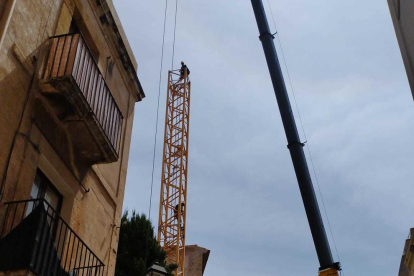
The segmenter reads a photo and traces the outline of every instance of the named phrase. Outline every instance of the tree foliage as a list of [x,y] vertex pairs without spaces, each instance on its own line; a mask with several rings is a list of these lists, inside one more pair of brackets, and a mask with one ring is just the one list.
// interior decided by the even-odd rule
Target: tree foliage
[[128,211],[125,211],[121,220],[119,243],[118,246],[117,259],[115,271],[115,276],[143,276],[149,267],[156,263],[166,268],[167,271],[172,275],[172,273],[178,266],[174,264],[166,265],[166,254],[159,245],[155,237],[154,229],[151,223],[144,214],[138,215],[134,210],[131,216],[128,215]]

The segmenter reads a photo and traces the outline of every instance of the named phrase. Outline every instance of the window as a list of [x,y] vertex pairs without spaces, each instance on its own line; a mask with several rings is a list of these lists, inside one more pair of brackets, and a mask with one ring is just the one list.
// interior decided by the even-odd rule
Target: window
[[[45,202],[44,206],[47,212],[47,220],[49,224],[51,231],[51,235],[55,236],[58,230],[58,222],[56,218],[58,214],[60,214],[63,198],[63,197],[58,191],[44,174],[39,170],[37,170],[30,196],[30,200],[39,199],[43,199],[51,206],[49,207]],[[30,201],[28,205],[26,212],[26,216],[30,214],[38,204],[40,202]],[[53,210],[50,208],[52,206]]]
[[[30,199],[37,199],[41,198],[46,200],[57,213],[60,213],[61,208],[63,199],[62,195],[58,191],[42,172],[38,170],[35,177],[32,189],[30,196]],[[29,206],[28,211],[31,211],[33,206]]]

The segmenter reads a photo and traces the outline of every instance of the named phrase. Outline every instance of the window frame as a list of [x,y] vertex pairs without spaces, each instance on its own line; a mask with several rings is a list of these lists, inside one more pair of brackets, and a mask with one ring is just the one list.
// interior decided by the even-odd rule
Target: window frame
[[[59,214],[60,214],[62,208],[63,200],[63,196],[47,177],[40,169],[37,169],[35,178],[33,181],[33,185],[37,185],[36,184],[35,182],[37,177],[39,178],[39,187],[38,192],[35,198],[31,195],[30,194],[30,199],[44,199],[46,200],[45,197],[47,190],[50,189],[58,198],[58,203],[57,207],[55,211]],[[50,204],[52,203],[47,202]]]

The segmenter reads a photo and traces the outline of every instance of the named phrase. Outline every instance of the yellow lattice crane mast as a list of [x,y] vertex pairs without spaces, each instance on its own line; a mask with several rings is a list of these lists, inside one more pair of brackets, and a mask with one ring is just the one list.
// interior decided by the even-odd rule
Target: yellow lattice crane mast
[[186,219],[187,189],[188,150],[189,136],[190,100],[191,83],[188,77],[186,66],[179,70],[169,71],[168,80],[168,85],[166,109],[163,158],[161,188],[158,230],[158,242],[167,254],[167,261],[169,264],[173,263],[179,266],[174,274],[177,276],[184,276],[185,240]]

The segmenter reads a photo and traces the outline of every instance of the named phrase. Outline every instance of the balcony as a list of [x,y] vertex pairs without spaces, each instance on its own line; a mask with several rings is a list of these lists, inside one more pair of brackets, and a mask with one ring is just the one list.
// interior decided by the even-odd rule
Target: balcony
[[104,264],[99,259],[80,238],[59,215],[44,199],[36,199],[34,200],[26,200],[6,203],[6,214],[5,221],[1,230],[0,237],[4,237],[0,241],[0,271],[4,272],[8,271],[27,270],[31,270],[35,275],[46,276],[64,276],[87,275],[100,276],[104,275]]
[[51,38],[49,55],[44,73],[39,85],[42,93],[49,102],[56,115],[65,126],[69,133],[71,139],[89,163],[108,163],[117,161],[118,157],[123,117],[99,69],[90,49],[80,34],[70,34]]

